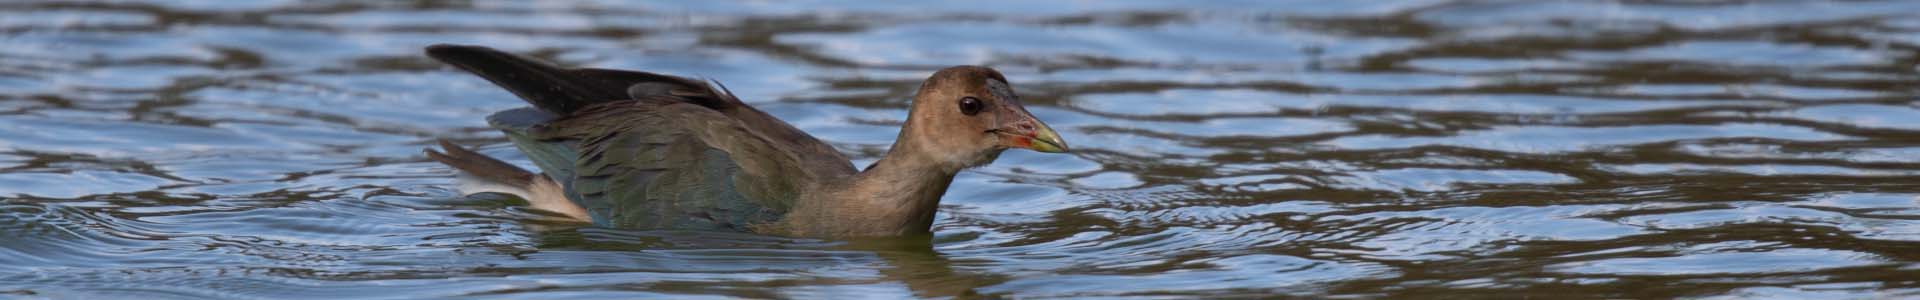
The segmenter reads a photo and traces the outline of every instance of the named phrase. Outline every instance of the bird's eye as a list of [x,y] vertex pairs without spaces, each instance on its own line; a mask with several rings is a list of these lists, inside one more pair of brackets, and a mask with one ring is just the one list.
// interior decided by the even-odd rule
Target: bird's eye
[[969,116],[975,115],[983,109],[985,104],[975,97],[965,97],[959,101],[959,108],[962,113]]

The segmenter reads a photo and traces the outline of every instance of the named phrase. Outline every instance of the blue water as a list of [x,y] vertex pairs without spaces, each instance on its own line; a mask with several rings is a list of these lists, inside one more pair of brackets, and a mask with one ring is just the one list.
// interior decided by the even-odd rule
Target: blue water
[[[779,2],[431,2],[178,1],[180,2],[0,2],[0,298],[108,299],[733,298],[1509,298],[1920,298],[1920,96],[1920,1],[1274,1],[1166,3],[978,1],[945,3]],[[986,64],[1005,72],[1032,112],[1062,133],[1076,152],[1062,156],[1010,150],[993,165],[962,173],[942,204],[933,240],[826,241],[705,232],[612,230],[549,222],[508,196],[457,196],[450,171],[419,152],[443,137],[519,163],[527,163],[483,117],[525,104],[487,82],[427,60],[419,49],[435,42],[488,45],[569,65],[636,69],[720,79],[747,101],[831,143],[863,165],[889,146],[917,82],[940,66]]]

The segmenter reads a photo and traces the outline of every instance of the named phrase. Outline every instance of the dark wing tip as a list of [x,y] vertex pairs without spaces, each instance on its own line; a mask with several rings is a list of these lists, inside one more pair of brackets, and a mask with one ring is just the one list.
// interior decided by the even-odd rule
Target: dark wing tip
[[490,48],[482,46],[451,44],[436,44],[426,47],[424,51],[427,56],[442,60],[446,57],[477,52],[496,51]]

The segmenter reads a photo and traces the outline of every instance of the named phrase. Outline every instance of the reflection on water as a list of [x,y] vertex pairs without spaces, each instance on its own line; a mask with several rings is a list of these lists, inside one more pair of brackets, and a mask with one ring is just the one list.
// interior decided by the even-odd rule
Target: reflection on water
[[[755,298],[1124,296],[1214,298],[1242,296],[1712,298],[1920,297],[1920,65],[1920,4],[1911,1],[1495,2],[1071,3],[617,3],[216,1],[169,3],[22,2],[0,4],[0,266],[0,296],[38,298],[638,298]],[[448,137],[503,158],[522,158],[481,120],[489,112],[524,105],[507,93],[419,56],[421,46],[445,42],[491,45],[567,64],[640,69],[719,78],[749,101],[835,144],[864,164],[885,151],[918,80],[941,65],[984,63],[1006,71],[1036,113],[1075,142],[1070,158],[1011,151],[996,164],[961,175],[945,202],[932,239],[817,241],[718,233],[624,231],[549,224],[511,199],[454,196],[448,170],[417,155],[433,138]]]

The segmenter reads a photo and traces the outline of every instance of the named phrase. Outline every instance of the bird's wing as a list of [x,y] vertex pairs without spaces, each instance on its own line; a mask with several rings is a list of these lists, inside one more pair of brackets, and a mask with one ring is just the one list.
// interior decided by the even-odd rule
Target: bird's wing
[[570,198],[589,211],[597,224],[636,228],[681,228],[736,227],[769,220],[783,214],[798,196],[801,187],[824,178],[850,175],[855,171],[847,159],[825,143],[772,116],[747,105],[726,90],[703,81],[649,72],[587,68],[562,68],[534,59],[479,46],[435,45],[426,49],[428,56],[477,75],[515,94],[536,108],[504,111],[488,117],[493,126],[502,129],[548,176],[561,182]]
[[688,103],[664,101],[619,101],[585,107],[568,116],[546,122],[525,131],[532,142],[570,141],[574,154],[570,168],[571,178],[560,178],[574,198],[596,216],[596,222],[623,228],[719,229],[748,230],[751,225],[775,222],[789,210],[804,186],[810,182],[795,154],[716,111]]
[[[846,176],[855,172],[848,159],[828,144],[813,137],[784,122],[741,101],[722,86],[718,88],[704,81],[669,75],[637,71],[591,68],[562,68],[534,59],[481,46],[451,45],[429,46],[426,51],[428,56],[480,76],[520,97],[540,110],[555,116],[568,116],[584,108],[604,103],[630,100],[676,102],[694,104],[736,121],[739,125],[800,157],[808,174],[823,176]],[[538,123],[510,122],[520,126],[502,127],[512,132],[511,127],[523,127]],[[530,121],[524,118],[509,121]],[[494,120],[497,128],[501,122]]]

